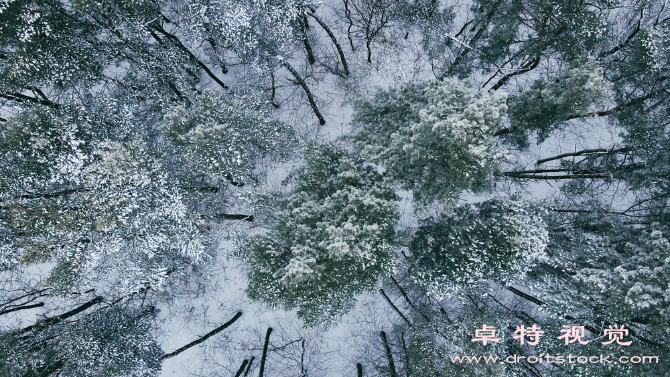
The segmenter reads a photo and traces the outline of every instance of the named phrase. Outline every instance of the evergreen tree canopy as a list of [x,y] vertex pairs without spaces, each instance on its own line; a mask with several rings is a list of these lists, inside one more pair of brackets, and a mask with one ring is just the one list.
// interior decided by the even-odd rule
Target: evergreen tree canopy
[[331,144],[308,147],[304,157],[304,165],[294,173],[294,190],[279,200],[278,207],[268,220],[269,228],[267,232],[251,236],[241,248],[252,268],[248,292],[252,298],[261,299],[270,304],[299,309],[298,314],[308,323],[314,324],[320,321],[327,323],[350,310],[357,294],[372,290],[380,278],[392,272],[393,266],[394,227],[398,214],[395,192],[374,169],[349,156],[345,151]]

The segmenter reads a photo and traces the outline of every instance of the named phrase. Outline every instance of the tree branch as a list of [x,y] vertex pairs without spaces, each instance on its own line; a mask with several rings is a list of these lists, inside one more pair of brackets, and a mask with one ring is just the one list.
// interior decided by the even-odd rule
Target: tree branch
[[20,296],[9,300],[1,304],[0,303],[0,307],[2,307],[7,306],[13,302],[20,300],[27,297],[34,296],[35,296],[28,301],[23,303],[24,304],[28,303],[35,300],[37,298],[48,295],[43,293],[48,291],[48,289],[40,289],[42,290],[37,290]]
[[18,199],[24,199],[28,200],[41,198],[46,199],[56,198],[66,196],[77,193],[90,191],[90,188],[76,188],[72,189],[67,189],[53,192],[49,193],[34,193],[26,191],[28,194],[19,195]]
[[628,148],[619,148],[617,149],[609,149],[611,150],[603,149],[586,149],[579,151],[571,153],[566,153],[547,158],[541,159],[536,162],[536,166],[550,161],[561,159],[567,157],[575,157],[588,154],[601,154],[603,153],[612,154],[630,151]]
[[387,302],[402,318],[408,325],[408,326],[412,326],[411,322],[410,322],[404,314],[397,308],[386,294],[383,289],[379,289],[379,291],[384,298]]
[[[498,7],[504,2],[501,0],[499,0],[492,5],[490,10],[487,13],[482,22],[472,26],[471,31],[481,24],[482,25],[477,31],[473,37],[468,41],[467,46],[474,46],[479,39],[487,28],[489,23],[496,12]],[[459,51],[450,66],[446,74],[441,75],[441,79],[452,73],[454,68],[458,65],[465,55],[472,51],[472,47]]]
[[47,377],[52,375],[63,368],[65,365],[65,361],[63,360],[58,360],[57,362],[49,366],[44,366],[38,369],[39,375],[41,377]]
[[577,179],[604,179],[617,178],[612,175],[606,174],[577,174],[555,175],[536,175],[532,173],[530,174],[524,174],[524,172],[505,172],[504,175],[511,178],[523,179],[540,180],[554,180]]
[[305,82],[295,69],[286,61],[282,61],[281,65],[284,65],[294,77],[300,86],[302,87],[306,94],[311,107],[313,111],[317,117],[320,125],[324,125],[326,123],[317,106],[315,102],[312,94]]
[[[228,72],[228,70],[222,57],[217,58],[219,59],[219,65],[223,74],[229,73]],[[218,55],[217,50],[218,50],[214,39],[210,35],[207,39],[211,46],[213,51]]]
[[244,370],[248,363],[248,360],[246,359],[244,359],[242,364],[238,370],[235,375],[235,377],[240,377],[244,371]]
[[629,34],[625,41],[604,53],[600,55],[601,59],[611,55],[617,52],[630,42],[636,34],[640,31],[641,27],[641,23],[644,16],[644,8],[642,8],[640,12],[640,17],[637,22],[635,29]]
[[254,216],[252,215],[240,214],[235,214],[217,213],[219,214],[209,215],[201,215],[202,220],[203,219],[209,219],[232,220],[242,220],[250,222],[254,222]]
[[310,65],[312,65],[316,62],[314,54],[310,43],[309,42],[306,30],[305,22],[306,18],[304,22],[301,18],[298,18],[298,23],[299,21],[301,31],[303,44],[305,48]]
[[398,377],[393,359],[392,353],[389,345],[388,342],[386,334],[384,331],[381,331],[380,334],[381,337],[386,351],[386,355],[389,363],[390,373],[390,377]]
[[343,50],[342,49],[335,36],[327,25],[315,14],[313,8],[311,12],[307,12],[307,14],[316,20],[319,24],[326,32],[335,46],[337,50],[341,60],[343,67],[343,71],[345,75],[349,76],[349,71],[348,67]]
[[253,362],[255,359],[254,355],[253,357],[252,355],[251,359],[250,359],[243,377],[247,377],[248,375]]
[[47,106],[56,109],[60,109],[60,104],[51,101],[47,99],[41,99],[34,97],[28,96],[20,93],[14,92],[8,93],[0,94],[0,97],[8,99],[17,102],[23,102],[27,101]]
[[263,352],[261,360],[259,375],[259,377],[263,377],[266,359],[268,348],[270,336],[273,330],[270,326],[266,333],[265,341],[263,349]]
[[449,316],[446,311],[442,306],[438,306],[440,307],[440,312],[450,324],[453,324],[453,322],[449,317]]
[[[628,102],[618,105],[613,108],[606,110],[599,111],[586,114],[574,114],[566,117],[563,121],[565,121],[580,118],[599,117],[609,115],[616,112],[628,107],[641,103],[651,98],[663,90],[656,90],[658,91],[653,91],[641,97],[636,98]],[[659,82],[663,81],[668,78],[666,77],[659,78]]]
[[[593,112],[585,114],[574,114],[567,116],[563,119],[556,122],[558,123],[580,118],[585,118],[606,116],[626,108],[643,102],[664,90],[655,90],[641,97],[638,97],[625,103],[618,105],[611,109]],[[493,134],[496,136],[500,136],[512,133],[518,128],[516,127],[508,127],[499,130]],[[668,76],[663,76],[658,78],[658,83],[667,80]]]
[[400,286],[396,279],[392,276],[391,275],[391,279],[403,296],[405,300],[410,306],[413,309],[418,313],[429,323],[431,322],[430,318],[425,315],[425,314],[418,310],[418,308],[412,303],[404,289]]
[[489,293],[487,293],[487,296],[491,298],[498,304],[511,313],[512,313],[519,319],[523,321],[529,320],[534,323],[538,324],[538,321],[537,321],[529,315],[525,313],[522,311],[517,311],[510,308],[505,305],[496,298],[496,297]]
[[275,79],[274,74],[271,70],[270,72],[271,82],[272,87],[271,88],[271,96],[270,101],[273,107],[278,108],[280,108],[280,105],[275,102],[275,98],[276,90]]
[[157,22],[153,22],[151,25],[154,29],[164,35],[169,39],[181,50],[186,53],[190,60],[203,69],[207,74],[211,78],[219,85],[224,89],[229,89],[216,75],[183,44],[178,37],[168,32]]
[[5,309],[7,310],[0,311],[0,315],[2,315],[17,311],[35,308],[44,306],[44,302],[40,302],[35,304],[30,305],[26,305],[20,306],[22,305],[15,306],[10,309]]
[[57,316],[41,320],[34,324],[18,331],[20,333],[25,333],[37,327],[48,327],[58,323],[64,320],[74,316],[86,310],[91,307],[103,302],[103,297],[97,296],[91,300],[85,303],[74,309]]
[[530,60],[523,64],[521,68],[518,70],[505,75],[495,84],[491,87],[490,91],[494,91],[498,89],[503,85],[511,78],[515,76],[532,70],[537,67],[540,61],[540,56]]
[[474,20],[469,20],[469,21],[465,23],[459,31],[459,32],[454,35],[454,38],[458,38]]
[[521,297],[538,305],[543,305],[544,303],[540,300],[521,291],[511,286],[507,286],[506,289],[515,294]]
[[239,311],[235,315],[231,320],[222,325],[196,340],[170,353],[161,356],[161,360],[173,357],[185,351],[190,348],[203,342],[212,336],[222,331],[231,325],[241,317],[242,313],[243,312]]
[[[639,163],[630,163],[626,165],[622,164],[619,166],[606,169],[594,167],[595,168],[576,169],[568,168],[540,169],[502,172],[502,175],[507,177],[521,179],[551,180],[574,179],[620,179],[625,178],[625,173],[635,171],[646,168],[647,164],[643,162]],[[546,173],[559,173],[561,172],[568,173],[563,175],[546,175]]]
[[345,15],[349,22],[349,24],[347,30],[347,34],[350,45],[352,52],[355,52],[355,48],[353,44],[353,40],[351,36],[351,29],[353,26],[353,21],[351,17],[351,12],[348,6],[348,0],[344,0]]
[[305,341],[306,340],[302,339],[301,346],[302,349],[301,358],[300,364],[301,368],[301,376],[299,377],[306,377],[306,373],[304,365],[305,353]]
[[405,340],[405,334],[403,330],[401,333],[401,337],[402,345],[405,357],[405,366],[407,377],[410,377],[412,374],[412,370],[408,351],[407,346]]

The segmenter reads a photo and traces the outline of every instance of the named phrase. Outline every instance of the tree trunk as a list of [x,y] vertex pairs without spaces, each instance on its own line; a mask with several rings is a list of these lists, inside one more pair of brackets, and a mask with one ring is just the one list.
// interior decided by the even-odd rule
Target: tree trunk
[[389,304],[403,319],[409,326],[413,325],[411,323],[401,311],[397,308],[386,294],[383,289],[379,289],[379,291],[384,298]]
[[47,327],[58,323],[63,320],[67,319],[80,313],[86,310],[91,307],[96,305],[102,302],[103,298],[97,295],[96,297],[82,305],[74,309],[55,317],[48,318],[40,321],[19,331],[21,333],[25,333],[31,330],[36,327],[41,326]]
[[215,329],[198,339],[170,353],[164,355],[160,358],[162,360],[173,357],[185,351],[190,348],[203,342],[212,336],[222,331],[231,325],[241,317],[242,313],[240,310],[233,318],[221,326]]
[[403,349],[405,356],[405,364],[404,369],[406,369],[406,373],[407,377],[409,377],[412,375],[410,359],[409,360],[409,355],[407,347],[405,340],[404,331],[401,334],[402,343]]
[[326,32],[335,46],[337,50],[341,60],[343,67],[343,71],[345,75],[349,76],[349,71],[348,67],[343,50],[342,49],[335,36],[327,25],[317,16],[313,13],[306,13],[314,18],[319,24]]
[[301,19],[299,18],[298,20],[300,24],[300,28],[301,30],[303,43],[307,54],[308,60],[311,66],[312,65],[316,62],[312,47],[310,43],[309,44],[308,36],[306,30],[305,22]]
[[235,377],[240,377],[244,371],[246,366],[247,366],[249,360],[245,359],[242,364],[238,370],[235,375]]
[[398,289],[399,289],[405,300],[410,306],[413,309],[423,317],[426,321],[430,323],[431,322],[430,318],[425,315],[424,313],[420,312],[416,306],[412,303],[404,289],[400,286],[396,279],[392,276],[391,275],[391,279]]
[[259,377],[263,377],[266,359],[268,348],[269,343],[269,339],[273,329],[269,327],[266,333],[265,342],[264,344],[260,367]]
[[295,69],[287,62],[283,61],[282,63],[289,71],[294,77],[300,86],[302,87],[306,94],[311,107],[313,111],[317,117],[320,125],[324,125],[326,123],[317,106],[315,102],[312,94],[305,82]]
[[522,66],[519,70],[512,72],[504,76],[495,84],[491,87],[490,91],[494,91],[498,89],[503,85],[511,78],[515,76],[523,73],[528,72],[536,68],[541,60],[539,56],[535,58],[528,61],[524,64]]
[[252,356],[251,359],[250,359],[243,377],[247,377],[250,371],[250,369],[254,360],[255,360],[255,357]]
[[275,102],[275,98],[276,90],[275,79],[274,74],[271,70],[270,72],[271,82],[272,87],[271,88],[271,96],[270,101],[273,107],[278,108],[280,108],[280,105]]
[[349,22],[349,24],[347,30],[347,34],[350,45],[352,52],[355,52],[355,49],[351,35],[351,30],[353,26],[353,21],[351,17],[351,12],[348,6],[348,0],[344,0],[344,2],[345,14]]
[[39,302],[39,303],[28,305],[18,306],[14,306],[13,308],[0,311],[0,315],[2,315],[10,313],[16,311],[25,310],[44,306],[44,302]]
[[18,102],[22,102],[27,101],[47,106],[56,109],[60,109],[60,104],[51,101],[47,99],[40,99],[33,97],[28,96],[20,93],[13,92],[11,93],[0,94],[0,98],[1,97]]
[[535,164],[538,165],[551,161],[561,159],[567,157],[575,157],[584,155],[597,154],[613,154],[630,151],[628,148],[619,148],[617,149],[613,149],[609,150],[605,149],[586,149],[579,151],[570,153],[566,153],[546,158],[538,160]]
[[202,68],[206,72],[208,76],[224,89],[228,90],[228,87],[201,61],[180,41],[178,37],[168,32],[161,26],[157,22],[153,22],[150,26],[155,30],[159,32],[164,35],[174,43],[176,47],[186,53],[190,60],[194,63]]
[[[228,214],[222,213],[220,214],[216,214],[211,216],[211,217],[215,219],[232,220],[242,220],[250,222],[254,222],[254,216],[252,215],[238,214]],[[207,216],[203,215],[202,217],[206,218],[210,216]]]
[[386,334],[383,330],[380,333],[386,352],[387,357],[388,359],[390,371],[390,377],[398,377],[398,375],[396,371],[391,350],[389,345],[388,342]]

